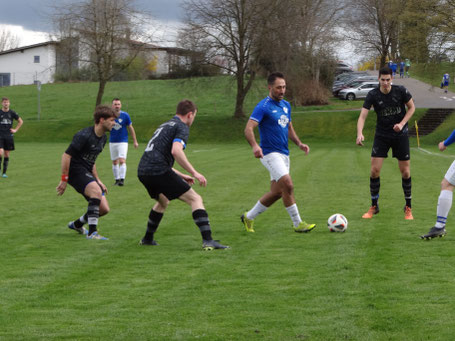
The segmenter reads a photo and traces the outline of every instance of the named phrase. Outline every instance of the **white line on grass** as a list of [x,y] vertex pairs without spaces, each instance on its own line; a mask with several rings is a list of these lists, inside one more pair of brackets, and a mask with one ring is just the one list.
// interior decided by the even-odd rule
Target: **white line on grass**
[[451,159],[455,158],[455,156],[453,155],[446,155],[438,153],[434,153],[430,151],[426,150],[422,148],[414,148],[414,147],[410,149],[419,150],[425,153],[436,156],[440,157],[449,158],[453,158]]

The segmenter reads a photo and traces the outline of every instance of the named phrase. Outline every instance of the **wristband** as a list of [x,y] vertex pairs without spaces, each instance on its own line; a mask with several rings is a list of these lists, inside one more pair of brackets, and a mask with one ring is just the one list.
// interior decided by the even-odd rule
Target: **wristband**
[[66,182],[68,182],[68,175],[62,174],[61,179],[61,181]]

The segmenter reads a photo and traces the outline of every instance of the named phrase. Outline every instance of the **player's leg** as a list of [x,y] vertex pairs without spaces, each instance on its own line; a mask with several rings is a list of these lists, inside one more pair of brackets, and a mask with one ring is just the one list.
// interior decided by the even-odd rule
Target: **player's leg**
[[441,190],[440,195],[438,199],[437,212],[437,219],[435,224],[426,235],[421,236],[422,239],[430,239],[436,237],[443,237],[446,233],[445,227],[447,218],[451,208],[452,204],[453,196],[453,192],[455,185],[455,160],[449,168],[444,177],[441,183]]
[[200,231],[203,241],[203,250],[224,249],[229,248],[229,246],[222,245],[218,242],[213,240],[211,233],[211,228],[208,215],[203,204],[202,197],[191,188],[181,195],[179,199],[190,205],[192,212],[192,216],[195,223],[198,227]]
[[402,179],[402,187],[404,195],[405,200],[404,213],[404,218],[407,220],[413,220],[412,210],[411,205],[412,182],[411,178],[410,165],[410,152],[409,139],[406,135],[401,137],[396,139],[395,138],[392,147],[393,158],[394,157],[398,159],[398,164]]
[[141,245],[159,245],[154,239],[154,235],[161,221],[165,211],[170,201],[162,194],[158,194],[158,199],[156,203],[150,211],[148,219],[146,232],[144,236],[140,242]]
[[0,138],[0,169],[1,171],[2,164],[4,153],[3,143],[4,140],[1,136]]
[[126,175],[127,165],[126,167],[126,162],[128,147],[128,143],[127,143],[121,142],[123,143],[118,143],[118,151],[119,171],[119,178],[120,178],[119,182],[119,186],[123,186]]
[[[84,195],[88,200],[87,219],[89,227],[87,238],[92,239],[99,239],[104,240],[108,239],[98,234],[97,228],[98,222],[100,215],[100,209],[102,201],[103,203],[103,210],[108,210],[108,205],[106,208],[107,201],[103,196],[102,189],[96,181],[92,181],[85,186]],[[103,214],[108,213],[104,211]]]
[[4,149],[3,166],[2,176],[3,178],[7,178],[7,177],[6,173],[8,168],[9,162],[10,151],[13,150],[14,150],[14,143],[13,145],[9,145],[9,147]]
[[112,168],[113,174],[115,181],[114,185],[118,185],[120,179],[119,174],[119,162],[118,157],[119,159],[118,152],[118,143],[110,143],[109,145],[111,161],[112,161]]
[[384,157],[371,157],[370,180],[369,185],[370,183],[370,189],[371,205],[367,212],[363,214],[362,218],[367,219],[371,219],[375,214],[379,213],[378,201],[379,197],[380,185],[380,174],[384,160]]

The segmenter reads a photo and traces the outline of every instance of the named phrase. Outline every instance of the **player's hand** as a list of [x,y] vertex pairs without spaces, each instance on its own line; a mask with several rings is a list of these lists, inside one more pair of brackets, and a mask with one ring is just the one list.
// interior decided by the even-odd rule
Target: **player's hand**
[[447,147],[444,145],[444,141],[441,141],[438,145],[440,151],[444,151]]
[[134,142],[134,148],[137,149],[139,145],[137,142]]
[[360,146],[363,146],[364,137],[362,133],[361,135],[358,135],[356,140],[356,144]]
[[185,180],[189,185],[193,185],[194,183],[194,178],[191,176],[184,174],[181,175],[181,176],[183,180]]
[[257,146],[253,147],[253,153],[256,159],[257,158],[263,158],[264,155],[263,154],[262,148],[260,146],[256,145]]
[[207,183],[207,181],[205,177],[201,174],[197,172],[193,174],[195,175],[194,176],[198,181],[200,185],[200,186],[205,187],[206,187]]
[[300,143],[299,146],[300,149],[305,152],[305,155],[309,155],[308,154],[310,150],[310,147],[307,145],[303,143]]
[[10,132],[14,134],[15,133],[17,132],[17,129],[10,128]]
[[62,196],[65,191],[67,186],[67,182],[65,181],[60,181],[59,185],[56,187],[57,195]]
[[109,193],[108,192],[107,188],[101,181],[97,181],[100,186],[105,194]]
[[399,123],[398,123],[393,126],[393,130],[396,132],[400,132],[403,128],[403,124]]

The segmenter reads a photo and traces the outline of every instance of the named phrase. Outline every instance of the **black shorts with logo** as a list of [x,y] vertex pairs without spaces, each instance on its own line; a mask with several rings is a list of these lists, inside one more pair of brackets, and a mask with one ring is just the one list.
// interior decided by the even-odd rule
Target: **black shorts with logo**
[[8,136],[1,136],[0,134],[0,149],[5,149],[3,150],[11,151],[15,150],[14,139],[12,135]]
[[[70,168],[68,179],[68,184],[69,184],[79,193],[83,195],[86,199],[86,201],[90,199],[84,194],[86,186],[90,183],[94,181],[96,181],[96,179],[92,173],[83,168],[74,168],[72,169]],[[104,196],[104,192],[100,186],[101,189]]]
[[189,184],[173,171],[171,170],[163,174],[159,175],[138,175],[139,180],[140,180],[147,190],[151,198],[158,200],[159,195],[160,193],[166,196],[170,200],[176,199],[185,193],[191,188]]
[[409,138],[407,135],[395,137],[389,137],[379,136],[375,135],[374,141],[372,149],[371,156],[374,157],[387,158],[389,149],[392,148],[392,157],[394,157],[401,161],[405,161],[410,160],[410,153]]

